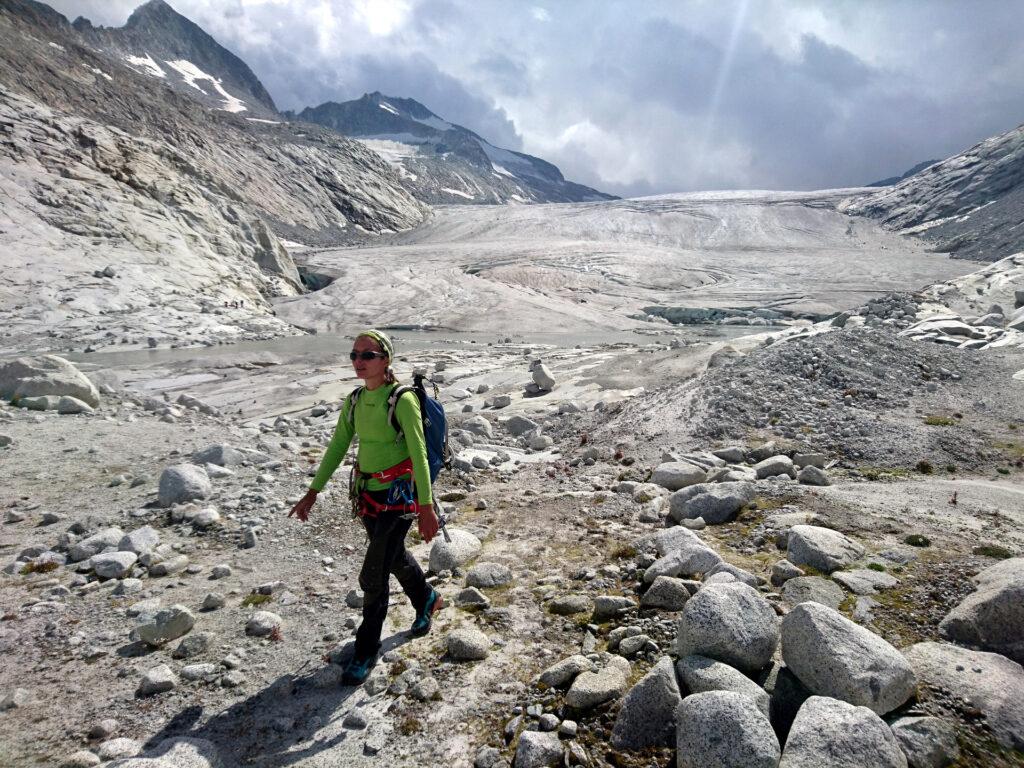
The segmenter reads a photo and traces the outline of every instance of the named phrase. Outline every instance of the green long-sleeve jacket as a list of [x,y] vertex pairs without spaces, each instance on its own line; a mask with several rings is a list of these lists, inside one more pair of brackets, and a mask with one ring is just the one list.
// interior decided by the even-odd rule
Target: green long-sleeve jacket
[[[361,472],[369,473],[382,471],[411,458],[413,466],[418,504],[432,503],[432,492],[419,401],[415,394],[410,392],[403,394],[396,405],[395,415],[403,431],[403,438],[396,441],[397,434],[388,419],[388,397],[396,385],[385,385],[373,390],[363,389],[356,401],[354,427],[349,417],[351,394],[347,397],[341,411],[334,434],[310,487],[318,492],[322,490],[342,461],[351,444],[353,437],[358,436],[357,462]],[[388,484],[369,478],[366,485],[369,490],[387,489]]]

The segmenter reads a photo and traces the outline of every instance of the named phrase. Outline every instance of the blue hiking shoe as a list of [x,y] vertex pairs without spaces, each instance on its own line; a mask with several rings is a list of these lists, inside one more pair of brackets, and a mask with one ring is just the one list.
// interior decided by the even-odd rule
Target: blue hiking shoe
[[411,636],[418,637],[425,636],[430,630],[432,621],[432,617],[434,613],[442,608],[444,604],[441,596],[439,592],[432,589],[431,593],[426,602],[422,611],[417,614],[410,630]]
[[362,684],[367,678],[372,668],[376,662],[376,655],[360,659],[354,658],[348,662],[343,671],[342,678],[342,685],[349,686],[356,686]]

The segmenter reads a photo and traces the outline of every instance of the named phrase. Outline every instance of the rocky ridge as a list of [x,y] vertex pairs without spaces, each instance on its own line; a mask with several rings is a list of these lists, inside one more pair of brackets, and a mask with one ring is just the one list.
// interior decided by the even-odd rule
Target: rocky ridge
[[419,199],[431,204],[486,204],[544,202],[579,202],[616,199],[612,196],[566,180],[554,165],[533,156],[496,147],[472,131],[443,119],[413,99],[389,97],[375,91],[356,100],[341,103],[329,102],[287,116],[329,127],[344,135],[357,138],[384,157],[396,168],[403,183]]
[[931,241],[937,251],[951,253],[956,257],[989,262],[1024,250],[1024,238],[1019,227],[1020,211],[1024,201],[1024,125],[997,136],[987,139],[957,155],[931,165],[922,171],[878,192],[850,198],[839,207],[847,213],[879,219],[886,227]]

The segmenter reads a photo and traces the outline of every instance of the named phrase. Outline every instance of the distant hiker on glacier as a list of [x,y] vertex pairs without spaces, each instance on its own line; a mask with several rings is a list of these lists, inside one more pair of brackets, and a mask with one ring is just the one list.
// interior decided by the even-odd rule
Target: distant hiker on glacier
[[362,521],[369,539],[358,582],[364,594],[362,622],[357,631],[354,654],[343,673],[343,684],[357,685],[366,679],[380,649],[380,638],[388,607],[390,574],[394,574],[417,612],[410,632],[415,636],[425,635],[431,627],[432,614],[444,604],[439,593],[427,584],[422,569],[405,547],[404,539],[415,515],[422,538],[429,543],[437,533],[439,522],[432,505],[432,486],[419,397],[409,387],[400,388],[391,365],[394,349],[391,340],[381,331],[369,330],[356,337],[350,356],[356,375],[366,383],[346,398],[332,439],[307,493],[289,513],[305,523],[318,495],[342,461],[354,437],[358,437],[357,463],[351,474],[350,491],[355,511]]

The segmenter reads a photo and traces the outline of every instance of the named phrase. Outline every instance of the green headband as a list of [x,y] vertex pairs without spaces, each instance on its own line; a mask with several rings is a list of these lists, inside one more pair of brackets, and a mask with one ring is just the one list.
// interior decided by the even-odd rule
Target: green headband
[[393,345],[389,337],[382,332],[377,330],[373,329],[359,333],[357,337],[365,337],[373,339],[380,347],[381,351],[385,353],[390,361],[394,356],[394,350]]

